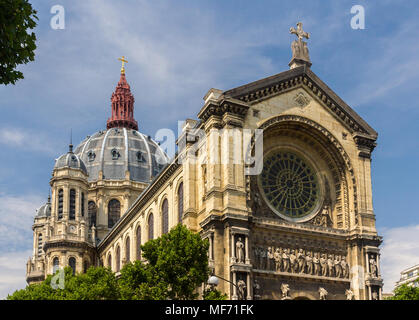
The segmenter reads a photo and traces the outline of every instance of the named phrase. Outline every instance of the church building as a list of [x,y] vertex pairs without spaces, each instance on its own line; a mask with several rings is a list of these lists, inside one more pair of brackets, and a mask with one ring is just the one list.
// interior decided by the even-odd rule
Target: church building
[[68,152],[56,159],[50,180],[51,194],[46,203],[37,211],[33,226],[33,254],[27,262],[27,283],[41,282],[60,267],[70,266],[77,273],[85,272],[92,265],[109,267],[118,274],[125,263],[141,259],[140,245],[167,232],[180,222],[209,241],[209,265],[213,275],[219,279],[217,288],[233,299],[379,300],[383,297],[379,247],[383,239],[377,234],[372,199],[371,170],[371,154],[376,146],[377,132],[372,128],[313,72],[306,40],[310,36],[299,23],[289,31],[298,37],[292,44],[292,58],[287,71],[228,90],[210,89],[195,119],[186,120],[176,142],[178,152],[170,160],[160,145],[149,136],[138,131],[138,124],[134,117],[134,99],[126,78],[123,57],[120,79],[111,98],[111,113],[105,129],[86,137],[77,147],[69,146]]

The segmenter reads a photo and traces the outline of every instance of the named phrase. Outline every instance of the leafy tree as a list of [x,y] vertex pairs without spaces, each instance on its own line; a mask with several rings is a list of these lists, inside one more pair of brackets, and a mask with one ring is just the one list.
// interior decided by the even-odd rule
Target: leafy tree
[[210,290],[206,290],[203,295],[203,299],[206,300],[225,300],[229,297],[227,295],[216,289],[212,289]]
[[120,284],[125,297],[127,297],[126,293],[133,293],[129,298],[136,299],[156,300],[171,299],[195,299],[198,295],[196,288],[208,279],[209,274],[207,253],[209,245],[206,240],[202,240],[199,234],[190,231],[183,225],[179,224],[168,233],[154,240],[149,241],[141,247],[143,255],[147,263],[143,263],[137,262],[133,265],[128,264],[121,271],[121,275]]
[[[419,300],[419,288],[417,287],[410,286],[406,284],[403,284],[395,289],[394,294],[394,296],[388,298],[388,300]],[[419,277],[418,280],[416,281],[419,281]]]
[[47,276],[46,280],[39,284],[33,284],[28,286],[24,289],[16,291],[11,295],[8,296],[8,300],[115,300],[120,298],[119,289],[115,275],[110,269],[99,267],[90,267],[85,274],[79,274],[73,275],[73,271],[71,267],[64,268],[65,276],[64,289],[53,289],[51,283],[53,275]]
[[14,70],[18,65],[27,63],[34,60],[36,45],[36,37],[33,32],[29,33],[27,30],[35,28],[38,18],[35,11],[27,0],[0,0],[0,84],[15,84],[16,81],[24,78],[22,72]]

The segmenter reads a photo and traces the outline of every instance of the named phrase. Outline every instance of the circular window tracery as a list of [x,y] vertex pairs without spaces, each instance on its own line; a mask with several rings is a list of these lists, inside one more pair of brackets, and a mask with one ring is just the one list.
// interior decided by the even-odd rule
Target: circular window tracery
[[276,212],[292,219],[298,219],[303,218],[311,214],[316,209],[319,197],[319,183],[315,171],[303,158],[292,152],[286,151],[274,151],[264,158],[264,167],[260,177],[260,185],[269,204]]

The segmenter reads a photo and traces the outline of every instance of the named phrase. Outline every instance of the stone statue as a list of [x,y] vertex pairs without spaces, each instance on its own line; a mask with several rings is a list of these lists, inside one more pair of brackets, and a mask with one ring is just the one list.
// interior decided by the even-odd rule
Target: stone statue
[[258,284],[258,280],[255,279],[253,283],[253,295],[255,300],[258,300],[256,299],[260,298],[260,290],[261,288],[259,282]]
[[354,294],[352,290],[351,289],[347,289],[345,292],[346,298],[348,300],[354,300]]
[[320,258],[321,275],[324,277],[327,276],[327,264],[326,255],[324,254],[322,254]]
[[245,300],[245,296],[246,284],[244,280],[239,280],[237,283],[238,295],[238,299],[241,300]]
[[275,264],[273,248],[272,247],[268,247],[267,258],[267,269],[270,270],[274,270],[275,268]]
[[298,270],[300,273],[304,273],[305,271],[305,265],[306,261],[303,249],[299,249],[297,255],[298,266]]
[[335,276],[336,278],[340,278],[342,275],[342,268],[340,258],[340,256],[336,255],[335,254],[334,264]]
[[240,263],[244,263],[244,245],[242,241],[241,242],[241,237],[239,237],[236,243],[236,254],[237,262]]
[[295,273],[296,271],[297,273],[298,266],[297,262],[297,258],[295,254],[295,250],[291,250],[291,252],[289,256],[290,260],[290,266],[291,272]]
[[307,62],[310,67],[311,65],[308,48],[307,47],[307,43],[303,41],[303,37],[304,38],[310,39],[310,34],[304,31],[302,27],[302,23],[298,21],[297,25],[297,29],[293,28],[294,27],[290,28],[290,32],[291,34],[295,34],[298,38],[298,40],[293,41],[291,45],[292,53],[293,54],[292,61],[290,64],[291,68],[294,61],[297,60],[297,62]]
[[285,249],[282,256],[283,267],[283,271],[286,272],[290,272],[289,267],[290,269],[290,260],[289,249]]
[[275,265],[275,269],[276,271],[280,271],[281,270],[282,260],[282,250],[281,248],[277,248],[275,251],[274,255]]
[[321,270],[319,258],[319,253],[316,252],[314,255],[313,260],[314,271],[314,275],[319,275],[321,274]]
[[374,255],[372,255],[370,256],[369,265],[370,269],[370,273],[372,277],[378,277],[378,272],[377,263]]
[[349,266],[347,262],[346,263],[346,258],[347,257],[343,256],[341,258],[342,275],[343,278],[349,278]]
[[327,290],[321,287],[320,286],[318,293],[319,291],[320,300],[326,300],[327,298],[328,293]]
[[289,290],[290,292],[289,285],[287,284],[283,284],[285,283],[281,284],[281,287],[282,299],[286,299],[285,298],[289,297]]
[[328,255],[327,264],[328,271],[328,275],[329,277],[333,277],[334,275],[333,270],[334,272],[334,264],[333,255],[329,254],[331,255]]
[[311,275],[313,272],[313,260],[312,253],[310,252],[308,252],[305,258],[306,272],[307,274]]
[[266,267],[267,253],[266,249],[265,249],[261,247],[260,248],[260,269],[262,270],[266,270]]
[[373,291],[372,292],[372,300],[380,300],[378,298],[378,294],[376,290],[375,290]]

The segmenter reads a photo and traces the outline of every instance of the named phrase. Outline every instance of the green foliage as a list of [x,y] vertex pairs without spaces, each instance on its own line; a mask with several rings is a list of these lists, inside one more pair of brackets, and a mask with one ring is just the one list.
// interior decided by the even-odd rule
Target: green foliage
[[33,32],[29,33],[27,30],[35,28],[37,19],[36,12],[27,0],[0,0],[0,84],[15,84],[16,81],[24,78],[22,72],[14,70],[19,65],[34,61],[36,45],[36,37]]
[[[388,300],[419,300],[419,288],[417,287],[410,286],[406,284],[403,284],[395,289],[393,297],[389,297]],[[418,280],[416,281],[419,281],[419,277]]]
[[133,266],[127,265],[121,271],[121,287],[123,287],[124,297],[127,297],[126,292],[133,292],[133,288],[129,286],[130,281],[134,281],[135,285],[135,293],[130,297],[133,299],[160,300],[167,299],[193,299],[197,298],[196,288],[208,279],[209,270],[207,253],[209,245],[207,241],[201,239],[199,235],[189,230],[184,226],[179,224],[168,233],[154,240],[149,241],[142,246],[143,257],[148,261],[144,264],[138,262]]
[[[196,299],[198,295],[196,289],[207,280],[209,275],[207,254],[209,245],[207,241],[201,239],[200,235],[190,231],[182,225],[178,225],[168,233],[159,238],[148,242],[142,246],[143,256],[147,262],[138,261],[126,264],[121,271],[121,276],[117,280],[115,275],[109,268],[97,267],[90,267],[86,273],[73,275],[73,270],[69,266],[64,269],[65,274],[64,289],[53,289],[51,285],[53,275],[49,275],[46,280],[39,284],[28,285],[25,289],[19,290],[8,296],[8,300],[113,300],[117,299],[132,300]],[[207,294],[207,298],[211,300],[218,300],[224,298],[220,292],[215,291]]]
[[206,300],[227,300],[228,296],[220,291],[216,289],[212,289],[210,290],[206,290],[203,295],[203,299]]
[[51,282],[54,275],[49,275],[46,280],[39,284],[33,284],[28,286],[24,289],[16,291],[11,295],[8,296],[8,300],[115,300],[120,298],[119,288],[114,273],[109,269],[101,267],[90,267],[85,274],[81,274],[73,275],[72,267],[67,267],[64,269],[65,275],[64,289],[52,289]]

